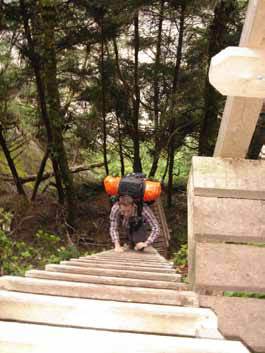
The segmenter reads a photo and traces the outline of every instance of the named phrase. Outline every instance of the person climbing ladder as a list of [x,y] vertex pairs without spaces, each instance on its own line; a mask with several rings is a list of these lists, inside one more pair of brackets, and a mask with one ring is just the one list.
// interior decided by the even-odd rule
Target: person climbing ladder
[[[143,174],[129,174],[128,176],[121,178],[106,177],[104,181],[105,188],[108,194],[116,197],[115,202],[111,209],[110,216],[110,235],[116,252],[121,252],[128,248],[143,252],[144,248],[152,244],[158,236],[160,232],[159,224],[155,216],[149,206],[145,202],[147,201],[152,202],[160,195],[161,189],[160,183],[145,180]],[[127,241],[127,246],[122,247],[120,243],[119,231],[122,230],[125,232]],[[147,226],[149,225],[151,229],[150,235],[148,232]]]

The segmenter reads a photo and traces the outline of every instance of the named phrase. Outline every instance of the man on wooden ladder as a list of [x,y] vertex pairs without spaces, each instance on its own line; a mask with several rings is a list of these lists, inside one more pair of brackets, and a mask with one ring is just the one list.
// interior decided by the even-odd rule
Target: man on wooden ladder
[[[117,178],[109,177],[105,178],[104,183],[107,193],[111,196],[115,196],[115,202],[116,201],[112,207],[110,215],[110,235],[116,251],[121,252],[128,248],[138,251],[143,251],[145,247],[151,245],[158,236],[160,232],[159,224],[155,216],[147,203],[152,203],[159,197],[161,190],[160,183],[145,180],[143,174],[130,174],[127,176],[122,178],[116,177]],[[119,230],[121,229],[126,233],[127,243],[123,248],[120,244]],[[150,235],[148,233],[147,226],[149,225],[151,229]]]

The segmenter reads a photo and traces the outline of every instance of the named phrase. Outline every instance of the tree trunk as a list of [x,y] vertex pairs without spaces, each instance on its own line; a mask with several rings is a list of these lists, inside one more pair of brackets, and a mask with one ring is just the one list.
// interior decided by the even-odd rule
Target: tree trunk
[[118,116],[117,117],[118,133],[119,152],[121,168],[121,175],[124,176],[125,174],[125,169],[124,160],[122,144],[121,132],[120,123]]
[[3,151],[9,167],[12,174],[13,178],[15,182],[16,187],[19,194],[24,196],[27,200],[27,197],[24,189],[19,177],[17,170],[10,153],[4,137],[3,134],[2,128],[0,125],[0,146],[1,146]]
[[168,171],[169,161],[169,155],[167,155],[167,159],[166,164],[163,175],[161,181],[163,184],[165,181],[165,179]]
[[172,96],[170,104],[170,116],[172,116],[170,123],[170,134],[173,134],[170,142],[168,148],[168,156],[169,160],[168,165],[168,179],[167,202],[167,206],[170,207],[172,206],[173,176],[174,162],[175,155],[175,151],[176,147],[175,144],[176,136],[175,138],[176,121],[174,109],[175,104],[174,100],[176,95],[177,88],[179,80],[179,74],[182,56],[182,51],[184,32],[185,9],[185,5],[181,3],[180,8],[179,34],[178,41],[176,60],[173,82],[172,87]]
[[60,103],[57,79],[57,66],[55,46],[54,30],[56,22],[56,16],[55,18],[56,11],[53,0],[42,0],[42,4],[41,8],[43,20],[42,22],[44,35],[44,72],[45,78],[46,98],[48,110],[48,115],[51,126],[53,137],[53,147],[52,152],[58,163],[66,197],[67,207],[67,225],[70,231],[74,225],[75,217],[75,212],[73,179],[69,169],[67,158],[64,145],[62,132],[63,128],[63,119],[60,107]]
[[108,163],[107,156],[107,137],[106,116],[106,92],[105,75],[105,71],[104,50],[104,43],[105,45],[104,36],[104,15],[102,15],[100,20],[101,34],[101,50],[100,65],[101,83],[102,99],[101,104],[102,104],[101,108],[103,127],[103,152],[105,171],[106,175],[110,174],[109,173]]
[[133,124],[134,130],[133,135],[133,145],[134,153],[133,168],[134,172],[142,172],[142,167],[141,163],[140,150],[139,127],[139,118],[140,96],[139,79],[138,75],[139,65],[138,59],[140,39],[139,38],[139,25],[138,12],[134,17],[134,93],[135,97],[133,100]]
[[36,181],[34,187],[33,193],[32,194],[31,201],[34,201],[36,197],[38,189],[39,186],[42,180],[43,174],[45,169],[46,163],[48,159],[49,155],[49,149],[47,148],[43,158],[38,172]]
[[155,63],[154,74],[154,119],[155,137],[155,141],[153,161],[149,174],[149,177],[154,177],[157,169],[161,151],[161,144],[160,127],[160,123],[159,94],[160,96],[159,87],[159,82],[160,62],[161,52],[162,34],[162,30],[164,15],[164,4],[165,0],[161,0],[160,3],[159,19],[158,28],[157,40],[156,51]]
[[[28,56],[34,71],[35,76],[38,95],[40,108],[41,112],[41,117],[45,126],[47,135],[47,139],[48,149],[52,152],[53,142],[52,130],[51,128],[47,110],[44,85],[42,71],[39,54],[37,54],[37,50],[34,45],[29,24],[29,19],[24,2],[24,0],[20,0],[20,4],[21,12],[23,18],[23,22],[25,34],[28,44]],[[62,204],[64,203],[64,193],[62,185],[58,162],[54,157],[54,154],[51,153],[51,158],[54,171],[59,202]]]
[[[138,82],[138,60],[139,44],[138,21],[138,16],[136,16],[135,23],[135,38],[138,40],[135,40],[135,54],[134,77],[134,85],[132,89],[124,77],[121,70],[119,60],[119,56],[117,43],[115,39],[113,39],[113,45],[115,56],[115,60],[117,72],[119,78],[122,82],[127,95],[132,103],[132,116],[133,130],[130,136],[132,140],[133,144],[134,153],[133,158],[133,168],[134,172],[141,172],[142,170],[140,155],[140,147],[138,126],[139,116],[140,96],[140,92]],[[120,167],[124,170],[124,165]]]
[[208,75],[211,58],[223,49],[226,45],[227,27],[227,23],[235,7],[235,1],[222,0],[217,2],[214,12],[214,17],[212,22],[209,27],[208,58],[208,68],[205,82],[204,105],[205,114],[200,128],[199,145],[199,155],[212,156],[214,151],[215,144],[219,127],[218,116],[220,100],[220,95],[209,82]]

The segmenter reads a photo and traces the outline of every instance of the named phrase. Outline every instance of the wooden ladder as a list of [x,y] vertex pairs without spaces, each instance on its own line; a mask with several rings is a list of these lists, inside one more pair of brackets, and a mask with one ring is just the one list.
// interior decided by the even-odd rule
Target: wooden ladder
[[176,274],[170,263],[163,258],[154,248],[150,247],[143,252],[128,251],[123,253],[116,253],[112,250],[89,256],[62,262],[57,265],[48,264],[44,270],[31,270],[26,273],[26,277],[4,276],[0,278],[0,353],[46,353],[63,352],[126,353],[244,353],[248,352],[241,342],[225,340],[218,330],[216,315],[209,309],[198,308],[198,295],[189,290],[189,286],[181,282],[180,275]]

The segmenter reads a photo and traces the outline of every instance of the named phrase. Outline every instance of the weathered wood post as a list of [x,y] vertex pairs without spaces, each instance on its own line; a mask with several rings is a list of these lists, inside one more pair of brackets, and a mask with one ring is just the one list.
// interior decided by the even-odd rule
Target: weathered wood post
[[239,47],[231,47],[224,50],[212,59],[209,76],[210,81],[217,90],[228,96],[213,158],[205,157],[194,157],[188,183],[188,210],[189,280],[194,290],[200,294],[200,306],[214,308],[219,318],[219,328],[226,337],[240,339],[256,352],[265,352],[265,300],[251,298],[227,297],[227,291],[237,291],[241,295],[247,292],[265,293],[265,161],[261,160],[254,161],[245,159],[259,115],[265,95],[265,0],[250,0]]

